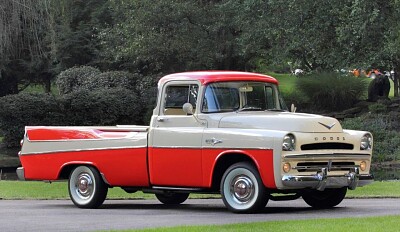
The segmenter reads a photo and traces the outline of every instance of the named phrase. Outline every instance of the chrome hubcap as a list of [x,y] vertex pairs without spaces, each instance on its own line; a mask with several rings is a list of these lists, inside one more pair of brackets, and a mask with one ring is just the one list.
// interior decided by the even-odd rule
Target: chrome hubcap
[[255,189],[254,185],[251,179],[246,176],[239,176],[234,179],[233,179],[231,187],[231,192],[234,196],[240,203],[244,203],[249,201],[252,197],[254,195]]
[[92,195],[93,191],[93,181],[91,176],[87,173],[81,173],[78,177],[75,185],[77,194],[81,197],[84,198],[88,198]]

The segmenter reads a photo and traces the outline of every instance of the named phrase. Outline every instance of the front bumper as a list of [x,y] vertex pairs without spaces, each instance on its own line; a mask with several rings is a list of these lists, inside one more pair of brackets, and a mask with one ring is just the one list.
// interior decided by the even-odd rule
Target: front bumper
[[352,190],[356,189],[356,187],[361,186],[367,185],[373,181],[373,175],[361,175],[358,168],[354,168],[347,173],[343,175],[337,176],[327,176],[328,168],[323,168],[314,175],[284,175],[282,178],[282,182],[284,186],[296,188],[309,188],[316,189],[322,191],[326,188],[334,188],[347,187]]
[[18,167],[16,171],[16,172],[18,179],[24,181],[25,179],[25,175],[24,168],[22,167]]

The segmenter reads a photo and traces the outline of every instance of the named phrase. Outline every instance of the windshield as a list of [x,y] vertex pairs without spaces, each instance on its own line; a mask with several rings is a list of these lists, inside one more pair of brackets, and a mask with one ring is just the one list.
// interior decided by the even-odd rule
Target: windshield
[[218,83],[212,83],[207,86],[205,91],[202,108],[202,112],[205,113],[226,112],[252,110],[256,111],[273,110],[286,110],[286,107],[283,105],[276,86],[270,83],[258,82],[220,82]]

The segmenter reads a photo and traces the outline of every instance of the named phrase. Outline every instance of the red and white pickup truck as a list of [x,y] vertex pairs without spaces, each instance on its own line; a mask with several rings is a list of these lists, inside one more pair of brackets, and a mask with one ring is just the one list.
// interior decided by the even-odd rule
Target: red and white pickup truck
[[39,180],[52,181],[68,179],[69,193],[74,205],[83,208],[95,208],[101,206],[106,197],[108,188],[119,187],[130,193],[138,191],[154,194],[164,204],[179,204],[185,201],[191,193],[221,193],[224,204],[233,212],[255,212],[265,207],[269,200],[289,200],[301,197],[312,207],[329,208],[338,205],[344,198],[347,191],[374,181],[370,169],[372,150],[372,134],[364,131],[344,130],[336,119],[317,115],[288,112],[279,93],[277,80],[272,77],[254,73],[223,71],[175,73],[161,78],[158,85],[159,93],[150,126],[74,127],[27,127],[19,155],[22,165],[16,172],[21,180]]

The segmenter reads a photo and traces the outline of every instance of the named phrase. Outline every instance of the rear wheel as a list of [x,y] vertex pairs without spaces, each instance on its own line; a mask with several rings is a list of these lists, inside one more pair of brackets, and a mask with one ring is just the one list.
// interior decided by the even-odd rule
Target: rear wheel
[[167,192],[169,193],[155,194],[156,197],[161,203],[171,205],[175,205],[180,204],[187,200],[189,193],[183,193]]
[[69,194],[71,199],[75,205],[81,208],[97,208],[102,205],[107,195],[108,188],[101,177],[99,172],[94,167],[82,166],[78,166],[71,172],[68,185],[69,189]]
[[247,162],[241,162],[232,165],[227,169],[222,178],[221,183],[221,193],[223,201],[226,207],[231,211],[237,213],[253,213],[258,211],[265,207],[268,201],[268,194],[263,184],[260,176],[257,170],[254,166]]
[[343,187],[345,188],[333,189],[325,189],[324,191],[320,191],[314,190],[310,192],[308,192],[302,195],[303,198],[305,202],[309,205],[314,208],[331,208],[340,204],[345,197],[345,196],[347,192],[347,187]]

